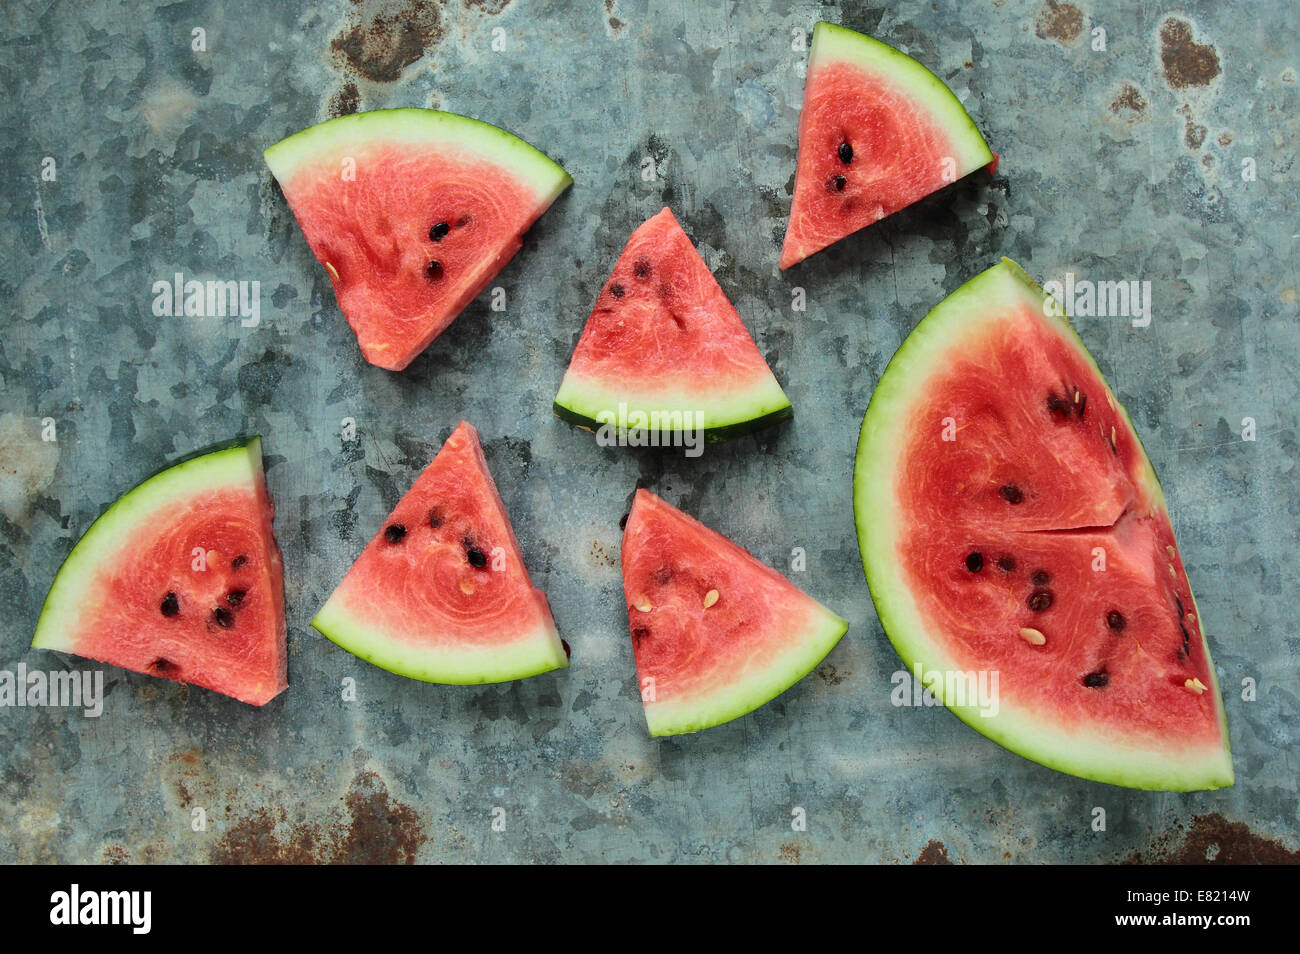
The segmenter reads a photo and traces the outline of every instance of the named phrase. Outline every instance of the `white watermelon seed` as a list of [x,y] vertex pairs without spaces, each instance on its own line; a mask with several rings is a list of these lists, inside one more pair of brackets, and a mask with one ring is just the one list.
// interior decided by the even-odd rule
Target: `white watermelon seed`
[[634,604],[635,608],[642,612],[648,613],[653,609],[653,605],[649,601],[648,597],[643,594],[637,598]]
[[1045,644],[1046,640],[1045,636],[1038,630],[1031,628],[1020,628],[1019,633],[1024,640],[1032,645],[1040,646]]
[[719,600],[719,592],[715,589],[710,589],[706,594],[703,601],[703,605],[706,609],[712,606]]

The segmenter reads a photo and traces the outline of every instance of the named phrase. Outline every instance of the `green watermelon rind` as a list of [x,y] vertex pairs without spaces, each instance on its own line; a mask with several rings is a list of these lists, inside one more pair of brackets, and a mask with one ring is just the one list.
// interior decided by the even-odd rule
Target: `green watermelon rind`
[[409,143],[436,148],[452,148],[465,151],[499,166],[505,172],[528,184],[541,202],[548,206],[573,183],[572,176],[539,150],[511,133],[483,121],[439,110],[416,108],[399,108],[360,112],[324,121],[289,136],[264,150],[264,159],[275,177],[282,185],[290,181],[300,169],[312,167],[330,157],[346,155],[348,149],[375,143]]
[[[928,313],[894,354],[875,390],[860,431],[854,474],[854,511],[860,551],[873,603],[887,636],[909,671],[918,664],[927,670],[963,669],[927,639],[909,591],[891,570],[894,533],[879,533],[880,526],[900,517],[892,505],[891,482],[889,468],[907,425],[904,407],[914,391],[914,381],[924,380],[933,363],[928,351],[943,352],[951,342],[947,325],[977,320],[988,297],[999,292],[992,283],[1002,282],[1007,291],[1040,308],[1050,298],[1019,265],[1007,259],[971,279]],[[1137,748],[1121,752],[1114,741],[1056,734],[1029,714],[1017,713],[1004,703],[995,719],[982,716],[978,705],[960,705],[945,696],[944,687],[936,684],[931,692],[964,723],[1011,751],[1052,769],[1092,780],[1137,789],[1172,791],[1212,790],[1232,785],[1234,779],[1225,712],[1207,639],[1201,635],[1222,729],[1223,746],[1191,765],[1182,753]],[[1107,391],[1143,455],[1142,482],[1155,507],[1165,510],[1164,493],[1129,415],[1107,386]],[[1051,300],[1063,339],[1077,349],[1104,382],[1104,376],[1059,304]]]
[[72,636],[77,630],[77,614],[95,582],[96,569],[106,563],[120,548],[122,541],[131,539],[136,528],[153,523],[166,508],[202,493],[230,486],[255,486],[263,474],[260,437],[252,436],[225,442],[195,452],[151,476],[121,496],[94,521],[70,551],[56,575],[45,600],[31,647],[76,653]]
[[789,634],[788,643],[793,649],[772,665],[706,700],[694,698],[680,701],[647,702],[644,706],[648,729],[653,737],[663,737],[696,732],[723,724],[755,711],[782,694],[812,672],[826,657],[848,630],[849,623],[816,601],[806,630]]
[[[617,415],[620,402],[625,405],[629,416],[638,411],[649,415],[650,411],[690,411],[694,414],[703,413],[705,423],[703,439],[707,444],[724,441],[774,425],[793,417],[792,405],[770,372],[767,377],[743,393],[720,399],[714,394],[696,401],[666,392],[658,396],[639,395],[632,397],[591,382],[582,382],[570,371],[566,375],[553,404],[553,411],[557,417],[580,428],[598,433],[605,425],[598,419],[606,412]],[[667,431],[660,439],[674,445],[686,436],[682,431]],[[613,433],[625,434],[614,421]]]
[[914,58],[877,39],[838,25],[823,21],[815,24],[809,58],[809,73],[825,62],[847,62],[887,78],[928,109],[936,125],[948,134],[957,154],[953,158],[956,163],[955,178],[960,178],[992,162],[994,156],[981,132],[959,99],[939,77]]
[[425,682],[453,685],[474,685],[514,681],[567,667],[568,660],[553,622],[540,624],[534,633],[522,635],[505,645],[492,645],[480,650],[421,649],[396,643],[390,634],[371,627],[330,600],[313,618],[311,625],[332,642],[363,660],[395,674]]

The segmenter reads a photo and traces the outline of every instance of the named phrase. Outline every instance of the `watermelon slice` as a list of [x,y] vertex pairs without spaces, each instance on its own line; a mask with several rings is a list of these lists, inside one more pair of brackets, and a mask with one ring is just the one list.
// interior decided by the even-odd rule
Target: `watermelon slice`
[[629,433],[653,431],[661,443],[679,445],[685,432],[701,428],[704,440],[722,440],[791,417],[791,405],[731,303],[668,207],[636,228],[605,285],[584,328],[554,403],[556,415],[581,427],[626,437]]
[[790,219],[779,263],[783,269],[996,160],[962,104],[940,79],[912,58],[875,39],[829,23],[818,22],[814,29],[799,127],[798,158]]
[[[863,564],[880,619],[904,663],[942,681],[933,692],[969,725],[1019,754],[1061,771],[1123,786],[1168,790],[1216,788],[1233,783],[1225,715],[1202,623],[1154,471],[1129,419],[1061,310],[1016,264],[1006,259],[957,290],[926,316],[896,353],[874,394],[862,426],[855,472],[855,510]],[[998,706],[977,704],[948,673],[998,672]]]
[[463,421],[398,504],[311,624],[332,641],[367,661],[396,673],[429,682],[471,684],[514,680],[567,666],[567,652],[558,635],[545,594],[532,586],[516,537],[481,450],[476,429]]
[[522,236],[572,182],[570,175],[543,154],[500,128],[457,115],[428,109],[392,109],[348,115],[313,126],[268,148],[264,155],[314,253],[329,274],[341,309],[355,333],[366,361],[397,371],[409,365],[499,273],[521,247]]
[[633,646],[646,720],[653,737],[693,732],[721,724],[759,708],[800,680],[822,661],[847,630],[849,624],[733,542],[643,489],[637,491],[622,543],[623,579]]
[[263,475],[260,438],[252,438],[192,457],[165,470],[125,494],[91,525],[65,560],[50,589],[36,629],[33,647],[71,653],[142,673],[204,687],[254,705],[264,705],[287,687],[286,634],[283,595],[283,567],[272,524],[273,508]]

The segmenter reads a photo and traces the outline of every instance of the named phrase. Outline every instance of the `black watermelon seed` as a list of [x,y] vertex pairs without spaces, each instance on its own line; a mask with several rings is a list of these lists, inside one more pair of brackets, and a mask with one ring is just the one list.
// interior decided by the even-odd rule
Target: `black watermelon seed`
[[1126,628],[1127,622],[1125,616],[1120,612],[1116,610],[1110,610],[1106,616],[1106,621],[1109,628],[1117,632],[1121,632]]
[[168,592],[165,596],[160,605],[161,614],[167,617],[172,617],[177,615],[179,611],[179,605],[177,595],[173,592]]
[[1069,404],[1054,392],[1050,392],[1047,401],[1047,407],[1050,414],[1056,417],[1068,418],[1070,409]]
[[401,524],[391,524],[385,528],[384,534],[387,541],[391,543],[398,543],[405,537],[407,530],[405,526]]
[[1051,578],[1050,574],[1044,570],[1040,569],[1033,572],[1030,579],[1032,584],[1037,587],[1045,586],[1050,582]]
[[432,528],[436,529],[441,527],[443,523],[441,516],[435,511],[431,511],[429,515],[429,524]]
[[441,263],[436,260],[430,260],[427,265],[425,271],[426,278],[433,283],[441,280],[444,274],[444,269]]
[[1051,591],[1046,589],[1036,589],[1031,594],[1027,601],[1028,608],[1036,612],[1041,612],[1050,608],[1053,602],[1053,595]]
[[239,555],[232,561],[231,565],[232,569],[238,569],[245,565],[248,561],[248,557],[245,555]]
[[566,655],[566,659],[571,659],[572,651],[571,653],[571,648],[567,641],[562,639],[561,642]]
[[1180,598],[1176,593],[1175,596],[1175,600],[1179,614],[1181,620],[1185,615],[1185,610]]
[[1023,493],[1020,488],[1015,485],[1008,484],[1001,487],[999,491],[1000,495],[1008,502],[1014,505],[1022,502],[1024,498]]
[[229,605],[237,607],[241,604],[246,595],[246,591],[242,590],[233,590],[228,593],[226,598]]
[[649,636],[649,630],[643,627],[639,627],[632,630],[632,635],[634,642],[638,644],[645,638]]
[[620,299],[625,296],[625,289],[623,285],[615,282],[610,288],[610,291],[613,296]]
[[1191,636],[1185,625],[1180,623],[1180,628],[1182,636],[1184,649],[1189,649],[1190,647]]
[[971,552],[965,559],[966,568],[973,573],[981,572],[984,562],[982,554],[978,552]]
[[999,568],[1006,572],[1011,572],[1015,570],[1016,566],[1016,561],[1010,555],[1005,555],[999,558],[998,563]]
[[165,658],[159,657],[149,664],[149,669],[160,674],[164,674],[173,669],[173,664]]
[[1088,674],[1084,676],[1082,681],[1084,686],[1090,688],[1102,688],[1109,684],[1109,676],[1106,672],[1096,671]]
[[486,566],[487,560],[482,551],[476,548],[470,548],[467,553],[468,562],[474,567],[480,569]]
[[645,259],[639,259],[634,266],[634,275],[638,278],[644,279],[649,277],[652,271],[651,263]]
[[1086,407],[1087,399],[1087,394],[1081,394],[1079,402],[1077,406],[1079,419],[1083,419]]
[[842,192],[845,188],[847,184],[847,179],[842,175],[837,175],[832,178],[830,185],[832,189],[837,192]]
[[213,614],[216,621],[222,628],[229,628],[235,623],[235,617],[229,610],[224,607],[218,607],[214,609]]
[[837,151],[840,159],[845,165],[851,163],[853,156],[853,147],[846,141],[839,146]]
[[630,513],[626,513],[620,518],[619,525],[620,530],[625,530],[627,522],[630,516]]
[[430,240],[434,242],[438,242],[450,232],[450,226],[447,222],[443,221],[432,226],[429,233]]

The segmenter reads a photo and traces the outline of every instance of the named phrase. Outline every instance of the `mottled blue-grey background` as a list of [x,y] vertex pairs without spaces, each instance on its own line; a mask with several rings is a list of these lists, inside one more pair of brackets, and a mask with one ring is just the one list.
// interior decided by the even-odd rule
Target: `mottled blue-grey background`
[[[1,208],[0,668],[93,665],[27,649],[44,594],[63,556],[100,509],[170,458],[244,431],[262,433],[286,566],[291,688],[263,709],[116,669],[102,719],[58,709],[0,709],[0,861],[402,860],[923,861],[1297,860],[1297,367],[1297,40],[1284,3],[950,2],[712,4],[623,1],[195,3],[8,3],[0,27]],[[1151,280],[1154,318],[1144,330],[1117,319],[1080,319],[1077,326],[1135,420],[1164,483],[1224,686],[1238,781],[1232,790],[1188,795],[1131,792],[1065,777],[1003,751],[941,710],[891,707],[889,675],[900,666],[878,625],[860,569],[851,506],[851,466],[860,418],[889,356],[930,305],[1004,254],[1037,276]],[[554,156],[576,179],[497,281],[509,298],[503,314],[478,301],[404,374],[365,365],[328,286],[260,158],[265,145],[333,114],[389,106],[436,106],[501,124]],[[462,417],[476,424],[533,573],[575,654],[572,669],[512,684],[475,688],[428,686],[367,666],[317,635],[307,623],[391,506]],[[606,449],[551,416],[551,401],[590,306],[629,231],[668,202],[744,316],[797,409],[792,424],[686,458]],[[621,595],[618,522],[639,480],[786,571],[793,546],[809,554],[798,584],[852,621],[849,634],[812,676],[755,714],[697,736],[652,742],[644,728]],[[1002,159],[997,176],[974,176],[781,275],[775,266],[792,184],[804,57],[793,39],[821,18],[866,31],[913,54],[951,84]],[[151,285],[179,271],[192,278],[260,281],[262,322],[153,316]],[[640,179],[642,157],[660,160],[661,182]],[[790,311],[793,286],[807,290],[807,313]],[[339,699],[346,676],[358,680],[358,702]],[[1094,807],[1107,809],[1107,831],[1090,830]],[[57,442],[40,441],[42,419],[56,421]],[[343,418],[356,418],[357,440],[340,439]],[[192,832],[193,808],[204,808],[208,830]],[[807,831],[792,830],[793,808],[806,810]]]

